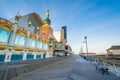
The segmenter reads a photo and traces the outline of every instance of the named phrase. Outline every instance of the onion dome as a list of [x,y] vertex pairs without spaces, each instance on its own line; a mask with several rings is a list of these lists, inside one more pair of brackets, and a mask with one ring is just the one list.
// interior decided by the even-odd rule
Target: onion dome
[[49,24],[50,25],[51,24],[51,20],[49,18],[49,11],[47,11],[46,14],[46,18],[44,20],[44,24]]

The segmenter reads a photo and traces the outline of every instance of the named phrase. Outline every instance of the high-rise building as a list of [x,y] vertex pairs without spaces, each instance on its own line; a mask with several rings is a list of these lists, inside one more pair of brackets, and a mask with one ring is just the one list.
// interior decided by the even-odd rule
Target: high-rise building
[[67,42],[67,26],[63,26],[61,30],[61,34],[60,41],[64,44],[68,43]]

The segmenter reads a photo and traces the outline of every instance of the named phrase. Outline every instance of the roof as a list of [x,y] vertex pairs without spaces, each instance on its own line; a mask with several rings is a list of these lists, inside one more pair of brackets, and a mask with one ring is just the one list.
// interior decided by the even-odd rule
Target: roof
[[43,25],[43,21],[39,15],[40,14],[34,13],[32,13],[32,14],[36,20],[38,22],[39,26]]
[[116,49],[120,49],[120,45],[116,45],[118,46],[110,46],[112,47],[106,50],[111,50],[112,48],[112,50]]
[[50,23],[51,23],[51,20],[49,18],[45,18],[44,21],[46,21]]
[[[27,14],[21,17],[21,18],[27,22],[30,20],[33,21],[32,19],[35,18],[33,19],[37,22],[38,26],[42,26],[43,25],[43,21],[41,17],[40,18],[39,14],[35,13],[30,13],[28,14]],[[36,25],[35,24],[35,26],[36,26]]]

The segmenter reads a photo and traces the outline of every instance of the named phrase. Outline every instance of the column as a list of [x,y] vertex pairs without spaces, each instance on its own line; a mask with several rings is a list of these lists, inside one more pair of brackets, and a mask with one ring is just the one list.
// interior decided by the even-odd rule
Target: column
[[34,54],[34,59],[36,59],[37,53],[37,51],[33,52]]
[[23,56],[23,60],[26,60],[27,54],[27,49],[25,49]]
[[10,62],[11,60],[12,52],[11,52],[13,48],[12,48],[14,44],[15,40],[16,33],[19,19],[20,19],[20,17],[19,12],[15,17],[15,21],[13,25],[13,34],[12,32],[11,37],[9,43],[9,50],[8,48],[9,52],[7,54],[6,52],[5,61],[6,62]]
[[29,46],[29,42],[30,32],[31,25],[31,21],[29,21],[28,24],[27,37],[25,43],[25,50],[23,56],[23,60],[28,60],[26,59],[27,57],[28,50],[27,50]]
[[38,43],[38,37],[39,31],[39,27],[37,27],[36,34],[35,47],[34,59],[36,59],[37,54],[38,52],[37,53]]
[[11,53],[12,47],[9,47],[9,52],[6,54],[4,62],[5,61],[6,62],[10,62],[11,61],[12,51]]

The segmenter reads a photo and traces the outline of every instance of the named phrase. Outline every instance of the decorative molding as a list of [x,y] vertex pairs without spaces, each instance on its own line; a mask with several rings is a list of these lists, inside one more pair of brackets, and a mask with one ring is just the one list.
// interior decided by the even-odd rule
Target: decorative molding
[[19,35],[27,36],[27,30],[23,29],[25,28],[19,27],[18,26],[16,34],[21,34]]
[[13,31],[13,27],[12,26],[13,24],[9,21],[5,19],[1,18],[0,19],[0,28],[7,30],[11,32]]
[[0,44],[0,50],[3,50],[8,48],[8,45],[6,44]]
[[18,46],[14,45],[13,48],[15,51],[22,51],[26,48],[23,46]]
[[42,42],[42,38],[38,37],[38,41]]
[[42,52],[42,50],[41,49],[37,49],[38,52]]
[[35,48],[28,48],[28,51],[34,52],[35,50]]
[[36,37],[35,33],[30,33],[30,38],[36,40]]
[[42,26],[40,26],[40,29],[43,29],[46,28],[44,29],[48,28],[53,31],[53,29],[49,26],[51,25],[45,24]]

